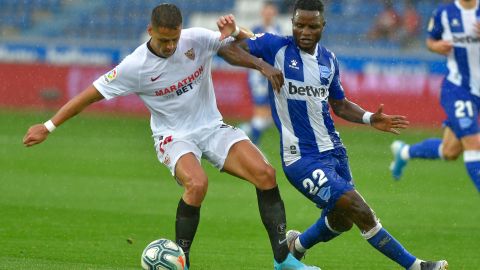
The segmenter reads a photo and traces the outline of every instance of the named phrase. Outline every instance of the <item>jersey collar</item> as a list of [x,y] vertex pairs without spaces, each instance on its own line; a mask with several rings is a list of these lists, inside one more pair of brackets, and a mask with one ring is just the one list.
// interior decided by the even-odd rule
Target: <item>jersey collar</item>
[[150,44],[151,40],[151,38],[146,44],[147,47],[150,52],[154,55],[158,57],[164,59],[168,59],[165,57],[163,57],[157,54],[153,49]]

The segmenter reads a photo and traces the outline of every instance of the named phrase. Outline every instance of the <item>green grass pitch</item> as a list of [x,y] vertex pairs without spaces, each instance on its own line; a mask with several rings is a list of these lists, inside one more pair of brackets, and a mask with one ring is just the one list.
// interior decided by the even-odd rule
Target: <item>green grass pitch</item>
[[[17,112],[0,110],[0,269],[82,269],[140,269],[140,253],[150,241],[159,238],[174,238],[174,225],[176,206],[182,192],[168,172],[157,160],[150,135],[148,118],[117,118],[109,116],[81,115],[58,129],[43,144],[27,149],[20,143],[27,129],[31,124],[47,120],[51,113]],[[391,180],[388,168],[391,159],[389,145],[393,139],[400,138],[410,142],[441,134],[441,130],[408,130],[398,137],[359,126],[339,129],[349,152],[352,170],[357,187],[381,220],[382,224],[416,256],[428,259],[448,259],[451,269],[480,269],[480,226],[479,195],[467,176],[461,160],[449,163],[438,161],[412,161],[400,183]],[[202,208],[200,225],[192,250],[192,270],[239,269],[272,269],[272,257],[267,236],[259,217],[254,188],[250,184],[219,172],[210,165],[205,165],[210,183],[208,194]],[[354,229],[329,243],[321,243],[309,251],[305,262],[319,266],[324,270],[353,269],[378,270],[402,269],[376,251],[360,236],[358,229]],[[278,135],[272,128],[263,139],[262,149],[277,171],[279,186],[286,205],[288,228],[305,229],[318,218],[320,211],[290,186],[281,170],[278,151]]]

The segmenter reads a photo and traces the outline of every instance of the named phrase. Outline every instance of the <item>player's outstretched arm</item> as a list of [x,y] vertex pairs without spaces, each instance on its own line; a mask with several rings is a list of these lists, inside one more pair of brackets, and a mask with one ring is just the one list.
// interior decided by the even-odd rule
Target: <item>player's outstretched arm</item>
[[230,14],[227,15],[221,16],[220,16],[217,21],[217,26],[221,34],[220,38],[220,42],[221,41],[230,36],[234,37],[236,40],[240,40],[252,37],[255,35],[249,30],[242,27],[238,27],[236,24],[234,15]]
[[400,134],[400,130],[408,127],[409,123],[405,116],[397,115],[388,115],[383,113],[383,104],[381,104],[378,109],[375,113],[371,115],[370,120],[370,124],[375,128],[382,131],[389,132],[396,134]]
[[249,49],[247,43],[244,41],[236,41],[222,47],[217,54],[230,64],[232,65],[255,69],[259,71],[269,80],[272,85],[273,89],[279,92],[284,83],[284,79],[282,71],[272,66],[261,59],[254,56],[249,53]]
[[92,84],[68,102],[48,121],[44,124],[37,124],[30,127],[27,132],[23,139],[23,144],[28,147],[38,144],[42,142],[47,138],[49,134],[54,128],[59,126],[66,121],[79,113],[91,104],[95,102],[103,99],[103,97],[97,90]]
[[429,38],[426,41],[426,45],[429,50],[435,53],[443,55],[447,55],[451,52],[453,48],[453,44],[449,41],[445,40],[436,40]]
[[366,111],[356,104],[350,101],[346,98],[337,100],[330,97],[329,102],[335,114],[343,119],[351,122],[360,123],[367,123],[371,125],[375,128],[382,131],[389,132],[396,134],[400,134],[400,129],[405,129],[409,124],[405,116],[397,115],[388,115],[383,113],[383,104],[381,104],[376,113],[370,113]]

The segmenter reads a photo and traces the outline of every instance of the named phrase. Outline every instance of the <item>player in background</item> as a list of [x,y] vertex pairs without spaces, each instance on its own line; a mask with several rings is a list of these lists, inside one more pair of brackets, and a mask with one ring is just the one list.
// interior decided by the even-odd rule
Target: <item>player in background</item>
[[[274,257],[274,266],[276,270],[310,269],[314,270],[319,268],[306,266],[289,253],[285,234],[286,222],[284,206],[277,186],[274,168],[265,161],[264,157],[248,138],[244,132],[225,124],[217,108],[211,76],[211,67],[212,57],[216,54],[222,55],[222,48],[234,39],[227,36],[239,39],[250,37],[252,33],[240,29],[236,26],[233,15],[221,16],[217,22],[220,33],[201,28],[182,29],[182,13],[174,4],[161,4],[153,9],[148,30],[150,40],[142,44],[110,72],[99,78],[82,92],[67,103],[47,122],[31,126],[24,138],[24,145],[30,146],[40,143],[56,128],[93,103],[104,99],[109,99],[130,94],[136,94],[142,99],[151,114],[151,125],[155,148],[159,161],[164,164],[185,190],[177,208],[175,228],[176,234],[176,241],[183,249],[187,258],[187,269],[190,265],[190,250],[200,219],[200,208],[208,189],[208,179],[200,163],[202,156],[220,170],[250,182],[256,187],[258,202],[261,218],[269,236]],[[282,73],[265,64],[257,67],[271,82],[278,90],[283,79]]]
[[312,226],[302,233],[292,230],[287,233],[287,240],[292,253],[300,260],[308,249],[320,242],[327,242],[351,229],[354,223],[360,230],[362,235],[371,246],[406,269],[413,270],[446,270],[448,265],[446,261],[427,262],[419,259],[410,253],[385,229],[366,202],[355,188],[349,166],[347,152],[336,130],[329,109],[330,105],[336,115],[351,122],[368,124],[379,130],[398,134],[400,129],[406,128],[409,123],[404,116],[383,114],[383,105],[374,113],[369,112],[347,99],[340,81],[339,67],[335,54],[319,44],[326,22],[323,15],[324,5],[320,0],[297,0],[294,7],[292,22],[293,36],[284,37],[266,33],[257,35],[250,39],[228,45],[229,57],[223,57],[231,64],[248,67],[257,66],[261,58],[283,72],[285,83],[279,91],[275,91],[270,85],[272,116],[280,134],[280,147],[283,169],[288,179],[293,186],[319,207],[323,209],[320,217]]
[[[271,126],[272,121],[269,104],[268,85],[268,81],[258,70],[248,69],[248,82],[253,104],[253,115],[250,121],[239,126],[241,127],[249,136],[253,143],[257,145],[260,143],[260,139],[264,131]],[[278,13],[278,8],[274,1],[265,1],[260,14],[262,20],[261,24],[252,28],[253,33],[257,34],[266,32],[275,34],[279,34],[281,32],[280,27],[275,20]]]
[[434,11],[428,26],[429,36],[425,42],[430,51],[446,56],[448,72],[441,87],[440,103],[448,118],[444,121],[444,129],[443,138],[430,138],[418,143],[409,145],[402,141],[394,141],[391,146],[394,157],[390,169],[395,180],[399,180],[409,159],[425,159],[456,160],[463,152],[463,159],[468,173],[478,191],[480,192],[480,134],[478,122],[480,103],[480,14],[479,0],[459,0],[443,5]]

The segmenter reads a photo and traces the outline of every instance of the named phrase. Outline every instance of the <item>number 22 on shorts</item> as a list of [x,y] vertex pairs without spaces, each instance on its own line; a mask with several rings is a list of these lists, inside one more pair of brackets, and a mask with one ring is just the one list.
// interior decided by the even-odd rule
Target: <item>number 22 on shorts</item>
[[[304,179],[303,182],[303,186],[310,194],[316,196],[319,191],[320,187],[328,181],[328,179],[325,174],[321,169],[315,169],[317,170],[313,171],[312,176],[313,180],[309,178]],[[314,181],[318,181],[316,185]]]

